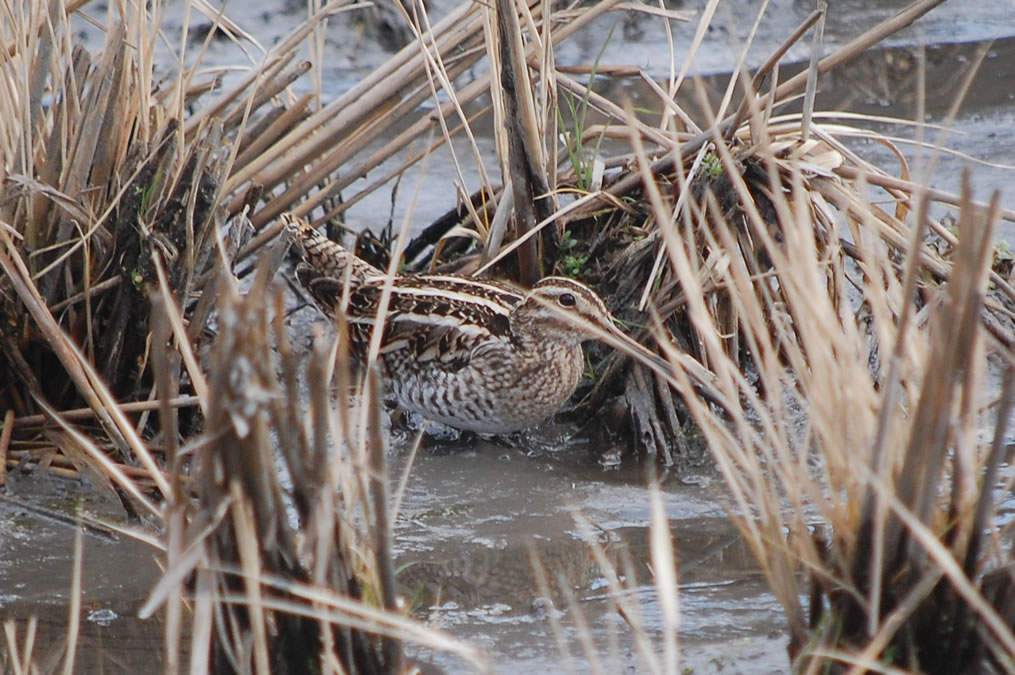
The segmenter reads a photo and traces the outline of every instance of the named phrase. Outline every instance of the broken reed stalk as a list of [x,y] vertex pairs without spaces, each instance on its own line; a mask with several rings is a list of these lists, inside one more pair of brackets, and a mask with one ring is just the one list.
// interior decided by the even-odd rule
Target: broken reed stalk
[[7,463],[9,452],[10,442],[15,419],[13,410],[8,410],[5,414],[2,429],[0,432],[0,487],[5,486],[7,479]]
[[[547,219],[555,209],[547,183],[547,165],[526,64],[523,55],[522,33],[514,0],[497,0],[496,24],[500,58],[494,61],[500,68],[500,81],[504,106],[503,116],[507,127],[507,162],[513,195],[515,231],[517,237],[523,237],[539,223]],[[535,238],[529,239],[518,251],[519,283],[529,287],[544,276],[542,260],[557,258],[553,237],[543,236],[543,247],[548,249],[541,255]],[[547,228],[544,234],[553,234],[553,229]]]

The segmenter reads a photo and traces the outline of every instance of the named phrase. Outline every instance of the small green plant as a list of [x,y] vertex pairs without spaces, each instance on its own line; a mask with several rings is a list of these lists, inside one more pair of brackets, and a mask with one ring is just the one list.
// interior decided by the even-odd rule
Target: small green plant
[[131,282],[135,289],[139,291],[143,289],[145,279],[143,274],[140,269],[134,268],[131,272]]
[[561,259],[565,274],[570,277],[575,278],[580,276],[583,269],[589,258],[589,255],[576,255],[575,247],[577,246],[578,242],[571,234],[569,230],[565,230],[561,247],[564,253]]
[[134,188],[139,191],[141,199],[138,211],[139,216],[143,219],[147,219],[149,212],[164,181],[164,176],[161,168],[154,172],[150,181],[145,185]]
[[571,124],[568,128],[559,105],[556,111],[559,128],[569,130],[562,133],[564,144],[575,173],[577,186],[583,190],[591,190],[595,163],[604,135],[600,134],[593,148],[586,150],[583,140],[586,126],[586,117],[589,106],[589,99],[596,77],[599,62],[611,38],[616,24],[611,28],[594,62],[585,93],[579,101],[571,91],[565,91],[563,97],[568,109]]
[[723,168],[721,160],[714,152],[709,152],[702,158],[701,169],[701,175],[711,180],[715,180],[723,175]]
[[563,262],[566,274],[571,277],[577,277],[580,275],[582,268],[588,260],[588,255],[578,256],[568,255],[564,257]]

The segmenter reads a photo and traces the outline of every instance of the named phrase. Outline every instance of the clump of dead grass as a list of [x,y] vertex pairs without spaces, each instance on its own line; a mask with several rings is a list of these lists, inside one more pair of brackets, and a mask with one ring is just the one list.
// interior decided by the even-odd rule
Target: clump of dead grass
[[[825,268],[827,290],[837,303],[849,282],[840,270],[861,255],[868,241],[881,240],[902,256],[909,248],[905,205],[894,213],[866,210],[862,194],[868,184],[882,185],[906,205],[917,184],[891,177],[852,153],[843,140],[864,131],[835,124],[812,112],[775,117],[773,112],[814,81],[808,73],[762,89],[784,52],[821,18],[818,12],[809,17],[752,79],[735,72],[721,108],[700,126],[670,99],[684,78],[673,76],[667,93],[655,86],[665,113],[657,128],[593,91],[594,76],[588,84],[575,82],[538,56],[531,34],[513,29],[509,13],[501,6],[492,63],[503,87],[491,90],[495,127],[504,185],[490,185],[480,161],[483,188],[461,198],[461,207],[431,225],[404,249],[406,267],[413,271],[437,268],[478,275],[507,276],[525,283],[551,273],[582,277],[607,296],[616,313],[645,341],[661,325],[667,342],[711,367],[706,341],[689,314],[686,289],[672,270],[664,244],[677,236],[690,243],[689,255],[711,315],[717,318],[725,349],[746,374],[754,370],[735,299],[721,278],[726,265],[742,264],[758,279],[771,274],[768,247],[783,240],[780,210],[774,193],[783,193],[808,212]],[[630,367],[623,354],[593,349],[590,383],[582,391],[581,420],[599,420],[667,464],[686,465],[701,459],[707,451],[680,399],[693,391],[662,374]],[[936,2],[918,3],[813,66],[814,75],[843,62],[932,8]],[[605,136],[627,144],[626,152],[604,157],[592,152]],[[947,278],[947,260],[929,255],[923,265],[936,280]],[[853,240],[844,242],[837,230],[844,216]],[[534,88],[521,74],[535,70],[542,88]],[[996,334],[1011,342],[1003,322],[992,322]],[[731,103],[738,86],[741,102],[735,109]],[[567,114],[562,112],[564,98],[573,101]],[[944,227],[934,226],[941,237],[950,237]],[[566,154],[557,139],[568,136]],[[793,189],[794,180],[804,180],[803,190]],[[957,198],[938,194],[936,198],[955,203]],[[635,161],[641,152],[648,160],[640,165]],[[998,286],[1013,298],[1008,285]],[[717,147],[727,147],[728,159]]]
[[[429,649],[452,650],[472,664],[483,664],[477,651],[403,615],[398,607],[391,538],[392,500],[389,493],[381,425],[378,377],[367,379],[363,408],[351,411],[345,399],[350,389],[348,353],[323,338],[303,365],[288,342],[282,290],[268,286],[276,265],[263,262],[252,288],[242,296],[226,275],[220,283],[217,313],[221,334],[210,358],[204,434],[175,452],[170,495],[164,507],[166,574],[140,612],[143,617],[163,606],[168,644],[177,645],[184,627],[191,626],[191,672],[198,672],[206,662],[212,670],[286,672],[294,668],[315,672],[400,672],[406,666],[402,643],[425,644]],[[190,463],[190,479],[179,467]],[[184,622],[185,605],[194,615]],[[167,337],[167,326],[155,334]],[[166,663],[172,672],[181,664]]]
[[[224,149],[223,139],[234,138],[251,107],[256,110],[286,83],[279,71],[294,58],[283,48],[260,79],[252,77],[229,98],[208,106],[221,116],[213,119],[209,110],[182,125],[183,105],[207,89],[194,67],[159,87],[154,80],[154,54],[160,18],[132,8],[122,17],[110,11],[104,47],[96,57],[74,43],[69,14],[77,9],[54,4],[49,15],[35,2],[15,6],[3,24],[4,44],[10,46],[1,74],[9,85],[3,105],[0,155],[5,158],[0,195],[3,335],[0,339],[0,408],[14,413],[17,432],[12,448],[37,457],[63,445],[49,436],[49,410],[68,411],[86,407],[95,421],[88,433],[103,437],[108,452],[134,462],[128,436],[154,433],[146,424],[158,398],[171,401],[171,406],[194,408],[198,361],[173,359],[179,390],[161,392],[152,379],[151,319],[153,302],[171,300],[186,309],[185,322],[175,327],[175,338],[201,352],[209,340],[216,279],[215,238],[230,216],[219,205],[238,145]],[[198,427],[200,418],[191,413],[180,419],[184,433]],[[237,238],[226,244],[230,257],[236,252],[243,227],[230,230]],[[99,382],[105,383],[110,399],[102,399]]]
[[[1009,558],[994,526],[1002,499],[995,491],[1005,450],[1005,425],[1011,409],[1010,394],[993,413],[984,398],[988,337],[981,319],[998,210],[996,196],[988,209],[974,204],[967,180],[962,199],[958,249],[946,283],[922,288],[928,311],[918,316],[915,291],[924,249],[916,236],[902,262],[884,245],[868,245],[858,263],[840,271],[863,294],[861,303],[828,296],[827,263],[820,254],[808,214],[796,211],[783,242],[769,241],[773,267],[763,286],[740,266],[732,266],[722,275],[739,302],[739,315],[765,398],[740,381],[739,366],[716,340],[709,347],[722,391],[746,404],[728,420],[695,405],[695,414],[731,490],[733,513],[787,614],[796,667],[811,673],[836,663],[863,670],[894,666],[944,673],[971,662],[1007,671],[1013,655],[1011,597],[998,591],[997,578],[1009,578]],[[976,438],[985,414],[997,426],[992,447],[984,448]],[[705,310],[697,314],[700,328],[715,325]],[[994,342],[1004,363],[1011,363],[1007,346]],[[926,218],[925,203],[917,211]]]
[[[964,667],[1006,673],[1015,659],[1009,550],[995,524],[1010,480],[998,472],[1006,454],[1006,423],[1011,410],[1010,383],[999,406],[984,389],[989,352],[1010,371],[1010,337],[987,309],[988,288],[996,297],[994,307],[1011,298],[1006,282],[993,272],[993,232],[1001,213],[997,194],[986,204],[975,203],[967,175],[959,198],[958,244],[947,260],[923,241],[926,230],[956,240],[928,215],[929,192],[917,184],[905,190],[870,166],[844,164],[856,160],[819,125],[812,126],[816,140],[785,143],[776,129],[754,122],[739,138],[755,148],[766,177],[757,181],[737,144],[715,139],[715,151],[738,199],[734,220],[713,195],[694,216],[707,224],[692,237],[663,232],[671,271],[681,288],[694,335],[726,401],[740,402],[720,412],[690,398],[688,403],[730,490],[730,509],[787,616],[794,667],[802,672],[890,670],[899,669],[946,673]],[[642,173],[657,222],[674,216],[643,155]],[[894,214],[866,201],[866,183],[886,184],[897,202]],[[985,423],[994,429],[993,445],[984,449],[975,432]],[[703,236],[716,261],[704,265],[695,243]],[[744,377],[745,362],[757,373],[755,383]],[[719,307],[708,288],[724,289]],[[738,349],[729,343],[733,317]]]

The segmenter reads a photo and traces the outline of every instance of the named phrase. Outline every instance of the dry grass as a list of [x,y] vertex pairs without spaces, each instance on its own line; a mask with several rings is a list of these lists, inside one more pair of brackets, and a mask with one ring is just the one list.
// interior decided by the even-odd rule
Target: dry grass
[[[400,616],[395,604],[376,378],[367,378],[364,412],[356,419],[330,391],[348,392],[347,356],[321,346],[303,368],[288,348],[278,296],[268,282],[274,251],[245,296],[239,296],[232,268],[276,237],[273,218],[286,209],[328,221],[460,134],[467,137],[481,188],[466,194],[466,161],[456,159],[459,207],[395,250],[410,270],[450,263],[461,271],[531,280],[554,270],[577,274],[596,284],[644,338],[655,336],[673,371],[630,371],[616,355],[597,354],[585,411],[591,414],[618,396],[632,413],[631,434],[666,464],[692,459],[705,443],[730,486],[730,508],[786,611],[796,668],[939,669],[967,662],[1011,669],[1015,647],[1007,543],[992,527],[1003,449],[1003,424],[987,451],[976,445],[987,348],[1007,365],[1012,338],[1003,318],[1015,291],[991,269],[991,232],[1004,213],[997,205],[928,190],[918,181],[889,176],[851,153],[841,140],[858,132],[812,112],[774,117],[773,110],[794,95],[812,100],[815,74],[842,62],[937,4],[921,1],[792,80],[764,88],[778,55],[752,79],[735,72],[721,108],[698,125],[671,100],[685,73],[657,88],[665,114],[652,125],[555,68],[552,47],[618,4],[609,0],[545,18],[546,3],[511,12],[511,4],[463,3],[435,26],[418,6],[402,16],[417,38],[347,93],[315,110],[315,94],[291,97],[284,88],[308,69],[296,51],[340,6],[322,10],[265,54],[237,84],[211,98],[195,64],[156,88],[152,61],[160,17],[136,9],[111,20],[104,49],[95,57],[74,46],[60,3],[5,5],[0,138],[4,182],[0,186],[0,410],[4,411],[0,464],[63,454],[53,470],[95,472],[117,489],[128,511],[164,525],[167,572],[144,609],[164,613],[169,671],[229,668],[266,672],[311,659],[319,670],[397,669],[406,641],[454,650],[479,668],[486,665],[476,651]],[[671,552],[657,503],[652,552],[665,612],[666,648],[659,657],[639,629],[636,608],[622,606],[622,585],[609,579],[651,671],[675,670],[677,607]],[[492,116],[500,167],[486,167],[470,126],[483,115]],[[708,367],[721,409],[692,394],[689,354]],[[930,198],[960,207],[959,238],[926,215]],[[352,182],[396,156],[399,168],[358,190]],[[613,158],[586,152],[607,134],[628,145]],[[174,661],[188,612],[193,633],[190,664]],[[882,186],[895,200],[891,211],[866,201],[867,186]],[[560,112],[565,92],[603,121]],[[491,71],[459,86],[460,74],[487,57]],[[8,627],[8,646],[30,664],[31,634],[19,651]],[[299,406],[301,377],[312,401],[306,424]],[[953,248],[943,255],[923,242],[928,231]],[[382,144],[393,118],[407,119],[402,133]],[[995,413],[1003,423],[1010,409],[1009,395]],[[819,21],[815,14],[786,44]],[[434,111],[418,110],[442,92]]]
[[[764,119],[764,99],[755,101],[748,123],[727,141],[715,133],[712,139],[723,177],[706,188],[705,198],[681,214],[652,173],[652,160],[637,149],[643,184],[656,222],[677,222],[678,228],[661,230],[670,271],[680,288],[699,354],[716,374],[715,386],[727,401],[741,402],[720,411],[692,398],[687,402],[730,489],[730,510],[787,615],[794,668],[802,672],[883,671],[957,672],[960,667],[1007,673],[1015,663],[1009,549],[995,522],[1011,477],[1001,477],[1010,400],[1010,331],[999,327],[1013,296],[1005,280],[991,270],[995,227],[1002,214],[996,193],[987,204],[975,203],[967,176],[959,198],[958,241],[928,216],[929,192],[918,183],[888,181],[878,169],[861,163],[835,140],[835,130],[811,122],[812,141],[802,140],[799,127]],[[1009,374],[1004,399],[995,409],[984,388],[989,351]],[[894,199],[894,214],[865,200],[866,183],[886,185]],[[928,230],[955,246],[946,260],[924,241]],[[992,447],[978,445],[975,431],[985,424],[995,428]],[[756,373],[757,385],[744,378],[745,368]]]
[[[166,627],[167,672],[231,668],[266,672],[303,664],[324,671],[400,670],[406,641],[453,651],[482,668],[477,652],[404,617],[395,605],[384,454],[377,419],[354,425],[343,404],[329,406],[333,375],[341,392],[349,389],[346,365],[325,348],[310,361],[305,381],[314,400],[312,432],[304,432],[298,374],[305,370],[286,347],[280,306],[265,273],[241,301],[232,270],[250,224],[243,212],[273,200],[263,187],[228,182],[309,112],[307,96],[286,107],[274,97],[307,66],[294,62],[295,48],[328,13],[317,14],[274,50],[238,85],[183,120],[183,109],[207,87],[195,83],[197,64],[154,90],[152,54],[161,18],[131,7],[126,17],[110,13],[106,45],[97,60],[71,44],[71,30],[57,2],[48,17],[31,4],[5,8],[4,45],[12,45],[4,63],[3,140],[4,181],[0,188],[3,312],[0,408],[6,411],[1,462],[37,459],[70,476],[87,470],[119,494],[128,513],[164,526],[167,573],[143,612],[162,611]],[[12,666],[19,673],[34,667],[31,635]],[[190,664],[182,664],[181,635],[190,630]],[[283,123],[246,126],[254,114]],[[342,443],[352,455],[331,462]],[[284,451],[276,464],[272,449],[280,440]],[[224,206],[239,194],[235,216]],[[303,169],[294,162],[282,180]],[[375,384],[372,411],[379,415]],[[292,482],[283,485],[277,468]]]
[[[731,510],[787,614],[796,666],[808,672],[820,671],[830,663],[894,666],[949,673],[954,665],[987,658],[1003,671],[1011,665],[1011,619],[1007,596],[985,599],[979,587],[992,568],[1004,575],[1007,555],[987,532],[1003,497],[994,494],[1010,402],[992,412],[984,399],[986,337],[981,315],[991,259],[991,238],[998,211],[995,199],[990,210],[973,205],[966,185],[957,251],[947,284],[920,285],[926,311],[914,317],[919,258],[913,253],[904,258],[907,275],[900,275],[893,251],[870,240],[857,264],[836,268],[862,295],[829,294],[829,262],[819,251],[810,214],[784,201],[783,238],[766,240],[772,269],[762,278],[735,263],[720,275],[735,300],[748,355],[758,368],[760,396],[740,379],[740,365],[718,340],[707,346],[721,391],[731,400],[743,400],[743,410],[717,415],[699,404],[691,407],[731,491]],[[992,450],[977,445],[975,432],[984,415],[997,415],[998,432]],[[704,305],[692,313],[700,332],[718,328]],[[685,258],[680,264],[684,282],[696,281]],[[1007,362],[1008,348],[994,342]],[[689,304],[701,304],[689,290]],[[810,591],[808,607],[800,600]]]
[[[183,629],[184,602],[193,613],[191,672],[200,671],[211,647],[211,670],[279,672],[300,664],[317,672],[398,672],[403,666],[402,643],[422,643],[433,649],[450,649],[480,668],[483,660],[475,650],[403,616],[397,607],[388,515],[391,505],[380,425],[377,378],[370,380],[365,398],[368,414],[366,425],[357,424],[347,409],[349,355],[335,352],[322,338],[306,364],[300,364],[287,341],[281,292],[268,288],[275,264],[263,261],[253,287],[242,297],[228,276],[221,280],[217,311],[221,335],[210,358],[208,383],[210,394],[204,434],[173,456],[190,465],[189,481],[179,465],[170,473],[174,483],[165,507],[167,573],[141,611],[142,617],[165,605],[168,654]],[[338,383],[337,401],[333,400],[332,385]]]

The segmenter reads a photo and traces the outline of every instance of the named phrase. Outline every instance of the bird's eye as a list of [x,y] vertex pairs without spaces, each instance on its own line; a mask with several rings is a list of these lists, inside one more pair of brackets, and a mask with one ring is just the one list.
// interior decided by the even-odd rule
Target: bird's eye
[[574,295],[570,293],[564,293],[559,296],[558,301],[561,306],[566,307],[574,307],[576,303],[576,299]]

